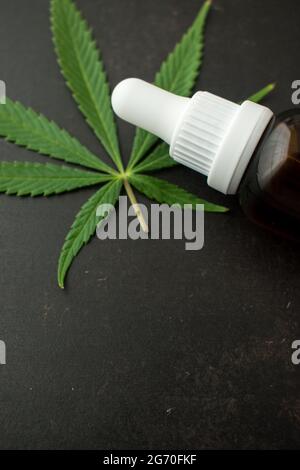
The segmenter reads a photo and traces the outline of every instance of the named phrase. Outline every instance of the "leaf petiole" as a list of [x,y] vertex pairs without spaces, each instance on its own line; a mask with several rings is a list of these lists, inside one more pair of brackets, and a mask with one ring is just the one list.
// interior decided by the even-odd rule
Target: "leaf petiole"
[[131,186],[126,178],[124,178],[123,183],[124,181],[124,186],[129,199],[134,209],[135,213],[143,231],[148,234],[149,230],[149,229],[137,200]]

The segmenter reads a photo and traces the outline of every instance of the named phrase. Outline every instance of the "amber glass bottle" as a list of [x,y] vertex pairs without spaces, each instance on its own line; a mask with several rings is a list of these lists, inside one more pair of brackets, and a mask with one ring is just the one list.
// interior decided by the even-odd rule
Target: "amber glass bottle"
[[299,110],[291,110],[281,114],[268,125],[254,154],[251,159],[238,190],[240,203],[247,216],[254,221],[278,234],[300,241],[300,114]]

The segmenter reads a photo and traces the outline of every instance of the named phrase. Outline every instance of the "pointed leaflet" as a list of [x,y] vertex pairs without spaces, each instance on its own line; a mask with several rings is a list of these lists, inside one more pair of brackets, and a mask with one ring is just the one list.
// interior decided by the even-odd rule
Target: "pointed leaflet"
[[226,212],[228,209],[224,207],[210,203],[194,195],[179,187],[164,180],[150,176],[142,175],[131,175],[130,180],[134,187],[151,199],[153,199],[161,203],[166,203],[170,205],[175,204],[180,204],[181,206],[184,204],[204,204],[205,211],[214,212]]
[[[206,1],[200,11],[193,24],[163,63],[159,71],[156,75],[154,82],[156,85],[173,93],[184,96],[189,96],[193,87],[201,64],[203,45],[203,32],[207,15],[210,7],[210,1]],[[141,159],[157,140],[158,138],[142,129],[137,128],[132,151],[129,163],[129,168],[133,168],[136,163]]]
[[272,84],[269,84],[260,90],[249,97],[248,98],[249,101],[258,102],[262,100],[265,97],[272,91],[273,91],[275,87],[275,83],[270,83]]
[[149,172],[157,170],[171,167],[177,165],[177,162],[169,156],[169,147],[166,143],[162,143],[155,148],[154,151],[143,160],[135,167],[132,169],[133,173]]
[[[173,159],[169,155],[169,147],[166,143],[162,143],[156,147],[149,155],[133,168],[133,173],[141,173],[148,172],[171,167],[179,164]],[[273,83],[266,86],[254,94],[247,99],[255,102],[259,102],[269,94],[274,89],[275,85]]]
[[98,173],[94,173],[57,165],[26,162],[0,162],[0,191],[10,195],[15,193],[18,197],[28,195],[32,196],[58,194],[82,187],[94,185],[111,179],[111,176]]
[[119,180],[115,180],[105,185],[88,200],[82,207],[77,215],[73,224],[67,236],[60,255],[58,270],[58,284],[63,289],[65,276],[74,258],[80,250],[89,240],[95,231],[98,223],[104,218],[96,215],[97,207],[101,204],[110,204],[115,205],[119,195],[123,183]]
[[109,88],[103,66],[100,59],[100,55],[92,38],[92,34],[85,21],[71,0],[51,0],[51,16],[53,37],[59,63],[63,74],[81,111],[89,124],[121,172],[122,166],[115,124],[111,107]]
[[6,103],[0,106],[0,136],[5,137],[9,141],[53,158],[107,172],[112,172],[112,169],[91,153],[66,131],[58,127],[53,121],[49,121],[45,116],[38,114],[30,108],[26,108],[20,102],[14,102],[7,98]]

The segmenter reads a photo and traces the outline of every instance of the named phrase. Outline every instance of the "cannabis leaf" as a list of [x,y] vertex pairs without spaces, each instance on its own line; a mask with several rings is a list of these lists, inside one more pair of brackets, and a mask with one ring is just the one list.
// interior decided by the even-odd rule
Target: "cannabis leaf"
[[28,149],[33,150],[45,155],[68,162],[111,173],[112,169],[82,145],[75,138],[70,136],[67,131],[59,128],[53,121],[49,121],[45,116],[38,114],[30,108],[25,108],[20,102],[14,102],[7,98],[6,104],[0,106],[0,135],[6,137],[7,140],[15,143]]
[[87,121],[115,163],[118,169],[122,171],[123,167],[118,144],[117,134],[110,102],[109,88],[99,53],[92,38],[91,32],[88,28],[87,24],[71,0],[51,0],[51,19],[54,43],[61,69],[66,81],[72,92],[74,97]]
[[161,143],[154,149],[152,153],[146,157],[143,161],[133,168],[133,173],[151,172],[160,169],[168,168],[179,164],[173,159],[169,155],[169,146],[165,143]]
[[0,162],[0,192],[22,196],[28,195],[32,196],[58,194],[76,189],[101,183],[110,179],[109,175],[84,171],[63,166],[54,165],[49,163],[45,164],[25,162]]
[[[204,204],[205,210],[212,212],[226,212],[226,208],[208,202],[167,181],[144,174],[171,167],[177,164],[169,155],[168,146],[146,131],[137,129],[128,166],[125,170],[120,153],[116,127],[110,103],[110,91],[100,53],[97,48],[90,29],[72,0],[51,0],[51,24],[55,49],[62,73],[81,112],[117,168],[111,167],[91,152],[65,130],[52,121],[19,103],[7,99],[6,105],[0,105],[0,136],[13,143],[46,156],[91,169],[91,171],[58,165],[27,162],[0,162],[0,192],[22,196],[28,195],[32,196],[57,194],[88,186],[105,183],[80,209],[62,247],[58,265],[58,284],[63,289],[67,272],[75,257],[81,249],[90,239],[98,226],[106,218],[105,214],[97,215],[97,209],[100,204],[108,204],[115,205],[123,186],[134,208],[143,229],[146,230],[146,225],[136,200],[132,186],[150,198],[162,203],[173,204]],[[203,5],[194,22],[161,66],[153,83],[165,89],[183,96],[190,96],[202,61],[204,29],[211,2],[207,0]],[[275,87],[271,84],[249,97],[254,101],[259,101]]]
[[[203,47],[203,33],[211,2],[207,0],[204,4],[194,22],[187,32],[162,64],[160,69],[155,77],[154,84],[173,93],[184,96],[189,96],[195,83],[201,63]],[[142,129],[138,128],[136,132],[131,155],[128,167],[131,168],[138,162],[158,139],[158,138]]]
[[110,204],[115,205],[119,196],[122,185],[121,180],[117,180],[108,183],[92,196],[82,207],[77,215],[73,224],[67,236],[60,255],[58,271],[58,282],[60,287],[64,288],[64,279],[67,271],[73,259],[77,254],[83,245],[86,244],[94,233],[98,224],[104,216],[96,216],[97,207],[101,204]]
[[265,97],[272,91],[273,91],[275,87],[275,83],[270,83],[272,84],[269,84],[260,90],[249,97],[248,96],[248,100],[255,102],[259,102],[260,101]]
[[211,204],[204,200],[188,192],[182,188],[168,182],[159,178],[156,178],[152,176],[148,176],[142,174],[132,175],[129,179],[134,187],[151,199],[154,199],[160,203],[166,203],[170,205],[177,204],[181,206],[185,204],[192,204],[195,209],[196,204],[203,204],[206,211],[217,212],[225,212],[228,210],[222,206]]

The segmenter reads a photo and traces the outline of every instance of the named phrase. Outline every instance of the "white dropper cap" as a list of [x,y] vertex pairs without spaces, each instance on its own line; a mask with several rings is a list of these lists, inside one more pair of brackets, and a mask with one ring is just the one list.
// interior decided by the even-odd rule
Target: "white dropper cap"
[[115,112],[119,117],[158,136],[170,145],[170,156],[175,160],[209,177],[207,183],[212,187],[226,194],[234,194],[237,190],[250,159],[264,131],[273,115],[272,111],[265,107],[250,101],[245,101],[240,105],[206,92],[198,91],[191,99],[175,95],[139,79],[129,78],[119,83],[115,88],[112,95],[112,105]]

